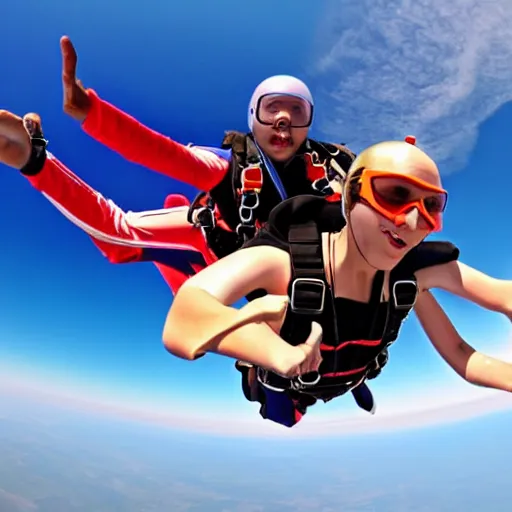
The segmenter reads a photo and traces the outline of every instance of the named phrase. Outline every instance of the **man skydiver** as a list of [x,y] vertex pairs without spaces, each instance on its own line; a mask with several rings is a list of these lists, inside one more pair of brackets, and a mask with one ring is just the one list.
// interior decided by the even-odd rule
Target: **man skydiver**
[[32,185],[43,193],[66,217],[91,236],[94,243],[111,263],[153,261],[174,293],[186,279],[218,258],[234,251],[253,235],[258,226],[266,220],[271,209],[283,199],[306,193],[329,196],[330,200],[339,201],[339,196],[329,185],[329,176],[343,174],[356,156],[344,146],[322,143],[306,138],[313,118],[313,99],[306,85],[295,77],[277,76],[263,81],[254,91],[249,107],[248,118],[250,133],[227,132],[221,148],[187,147],[146,127],[127,114],[99,98],[94,91],[85,89],[76,77],[76,53],[68,37],[62,37],[61,44],[63,63],[64,111],[81,122],[83,129],[93,137],[129,160],[199,188],[202,192],[191,206],[186,196],[168,195],[163,209],[136,213],[124,211],[89,186],[52,155],[46,163],[46,145],[38,116],[32,114],[15,120],[11,113],[3,112],[4,131],[25,124],[31,135],[33,148],[32,158],[25,173]]
[[[307,86],[297,78],[282,75],[269,78],[258,85],[251,98],[248,115],[249,133],[226,132],[221,148],[208,148],[181,144],[152,130],[100,98],[94,90],[84,88],[76,76],[77,54],[69,38],[65,36],[61,40],[63,71],[64,111],[79,122],[86,133],[130,161],[196,187],[201,192],[191,206],[187,198],[177,195],[168,196],[164,210],[139,214],[144,217],[144,228],[150,232],[153,218],[159,228],[153,238],[165,237],[166,241],[187,244],[192,242],[174,232],[176,224],[184,227],[188,221],[198,227],[207,240],[208,252],[205,257],[206,261],[229,254],[241,246],[268,217],[270,210],[284,199],[303,194],[325,195],[335,202],[341,198],[329,185],[330,178],[345,173],[356,156],[344,145],[323,143],[306,138],[313,119],[313,98]],[[139,261],[140,256],[123,249],[121,256],[119,246],[111,248],[107,256],[112,262]],[[168,282],[174,293],[185,279],[174,278]],[[132,218],[127,218],[117,207],[117,213],[129,227]],[[80,218],[82,212],[76,211],[73,216]],[[205,251],[203,243],[199,249],[201,253]],[[168,231],[163,235],[164,224]]]

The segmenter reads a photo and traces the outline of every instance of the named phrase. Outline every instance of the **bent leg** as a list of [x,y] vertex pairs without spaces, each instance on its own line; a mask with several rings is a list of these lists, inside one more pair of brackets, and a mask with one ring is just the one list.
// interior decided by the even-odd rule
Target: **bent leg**
[[154,263],[174,295],[187,279],[218,259],[210,250],[200,229],[189,223],[187,219],[188,209],[188,201],[184,196],[172,195],[167,198],[164,209],[138,213],[126,213],[129,224],[141,231],[151,233],[153,239],[146,239],[147,244],[139,261],[150,261]]

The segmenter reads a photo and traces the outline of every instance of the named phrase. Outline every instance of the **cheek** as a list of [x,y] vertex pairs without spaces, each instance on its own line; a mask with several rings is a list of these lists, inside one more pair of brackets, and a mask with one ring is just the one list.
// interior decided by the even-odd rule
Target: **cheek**
[[297,149],[303,144],[306,139],[308,135],[308,128],[292,128],[291,131],[291,135],[294,143],[294,147]]
[[272,128],[261,124],[255,119],[253,125],[253,129],[252,131],[254,136],[258,143],[262,146],[269,140],[272,134]]
[[390,250],[390,245],[386,238],[381,232],[381,226],[384,220],[379,214],[367,206],[359,203],[358,202],[350,212],[350,222],[354,238],[358,248],[367,262],[376,269],[383,270],[391,270],[397,263],[397,255]]
[[360,203],[356,203],[350,212],[350,222],[354,237],[360,249],[366,251],[375,247],[377,238],[380,234],[380,216],[370,208]]

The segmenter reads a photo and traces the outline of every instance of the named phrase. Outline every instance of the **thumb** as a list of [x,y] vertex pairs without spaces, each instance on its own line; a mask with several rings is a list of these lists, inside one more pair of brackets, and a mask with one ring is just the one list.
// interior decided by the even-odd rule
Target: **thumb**
[[309,348],[316,349],[320,344],[322,340],[323,331],[321,325],[315,322],[313,322],[311,327],[311,331],[309,336],[305,343]]
[[60,40],[60,44],[62,57],[62,78],[63,82],[67,85],[73,85],[76,81],[77,53],[69,37],[64,35]]

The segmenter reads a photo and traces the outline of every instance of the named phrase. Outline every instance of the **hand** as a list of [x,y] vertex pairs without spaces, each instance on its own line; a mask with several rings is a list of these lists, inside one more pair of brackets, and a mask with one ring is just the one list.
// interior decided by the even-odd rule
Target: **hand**
[[18,169],[22,169],[28,162],[30,158],[32,149],[31,134],[27,129],[36,130],[40,124],[40,118],[35,114],[28,114],[23,118],[5,110],[0,110],[0,163]]
[[304,375],[309,373],[318,371],[320,365],[322,361],[320,346],[322,339],[322,328],[317,322],[312,322],[311,332],[306,342],[293,348],[273,371],[286,378],[291,378]]
[[63,36],[60,41],[61,52],[62,56],[62,71],[63,93],[63,108],[64,112],[82,123],[86,118],[90,109],[91,103],[88,95],[80,80],[76,78],[77,56],[76,51],[69,37]]

